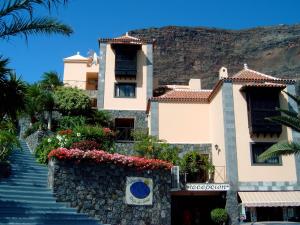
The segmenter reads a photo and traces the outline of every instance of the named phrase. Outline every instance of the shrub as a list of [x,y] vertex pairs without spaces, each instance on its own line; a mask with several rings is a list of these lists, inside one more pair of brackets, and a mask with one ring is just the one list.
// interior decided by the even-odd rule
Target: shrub
[[133,131],[134,143],[134,150],[138,155],[143,157],[150,158],[160,159],[171,162],[176,165],[179,161],[179,158],[178,154],[179,152],[178,148],[174,147],[163,141],[154,136],[150,136],[144,131],[135,131],[134,133]]
[[100,147],[102,146],[98,143],[94,141],[84,140],[86,141],[81,141],[73,143],[70,148],[79,149],[83,151],[98,149],[102,148]]
[[87,120],[89,124],[96,124],[101,126],[108,127],[112,126],[112,120],[111,115],[108,111],[100,110],[102,111],[94,110],[90,113],[92,114],[88,116]]
[[64,131],[59,131],[57,135],[50,137],[44,138],[41,142],[37,147],[35,151],[35,156],[37,159],[37,161],[43,164],[46,164],[48,160],[47,159],[48,155],[50,151],[59,147],[64,147],[69,148],[72,144],[72,143],[80,141],[80,136],[76,134],[74,134],[72,130],[62,130]]
[[59,111],[66,115],[83,115],[89,113],[91,109],[91,106],[89,97],[84,91],[77,88],[65,87],[61,87],[56,90],[55,89],[54,96],[55,102],[58,107]]
[[94,141],[101,145],[101,149],[108,151],[111,151],[114,145],[114,133],[108,128],[103,128],[99,126],[86,125],[84,126],[79,126],[74,129],[75,134],[76,133],[79,133],[81,136],[81,140],[87,140]]
[[173,166],[171,163],[156,159],[149,159],[132,156],[128,156],[117,154],[111,154],[101,150],[100,151],[94,150],[85,152],[79,149],[75,149],[57,148],[59,149],[52,150],[49,154],[49,159],[54,158],[65,161],[69,161],[78,163],[83,162],[87,162],[99,164],[106,163],[116,164],[117,165],[130,167],[134,167],[140,170],[157,169],[163,169],[170,170]]
[[199,154],[199,152],[197,151],[191,151],[186,153],[183,157],[180,162],[181,172],[183,173],[187,173],[188,175],[187,179],[193,179],[191,180],[200,179],[206,181],[209,177],[206,176],[208,175],[212,175],[214,172],[215,168],[214,166],[207,155]]
[[215,224],[219,224],[220,225],[225,224],[225,223],[227,220],[228,216],[226,210],[223,208],[216,208],[211,211],[211,219]]
[[0,163],[2,160],[2,162],[7,160],[12,151],[15,147],[19,147],[19,142],[16,136],[16,134],[11,132],[7,130],[0,130]]
[[86,124],[86,118],[82,116],[64,116],[58,121],[59,129],[65,130],[68,129],[73,129],[78,126],[82,126]]

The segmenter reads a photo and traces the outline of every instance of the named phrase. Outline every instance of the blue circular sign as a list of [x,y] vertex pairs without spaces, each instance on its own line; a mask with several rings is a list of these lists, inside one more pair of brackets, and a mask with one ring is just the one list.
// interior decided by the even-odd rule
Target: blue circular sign
[[143,199],[147,197],[150,193],[150,189],[144,182],[140,181],[133,183],[130,187],[130,191],[133,196],[139,199]]

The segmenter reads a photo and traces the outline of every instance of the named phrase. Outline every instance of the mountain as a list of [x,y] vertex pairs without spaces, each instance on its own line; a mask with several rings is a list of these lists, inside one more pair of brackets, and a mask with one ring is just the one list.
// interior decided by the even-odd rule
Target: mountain
[[277,77],[284,78],[300,78],[300,24],[298,25],[282,25],[239,30],[230,30],[200,27],[183,27],[173,26],[135,30],[129,32],[130,35],[148,39],[155,39],[156,43],[154,49],[154,77],[158,78],[160,84],[186,84],[190,78],[202,78],[202,88],[211,88],[216,82],[218,78],[218,70],[223,66],[228,68],[229,75],[232,75],[243,68],[243,64],[247,63],[249,68]]

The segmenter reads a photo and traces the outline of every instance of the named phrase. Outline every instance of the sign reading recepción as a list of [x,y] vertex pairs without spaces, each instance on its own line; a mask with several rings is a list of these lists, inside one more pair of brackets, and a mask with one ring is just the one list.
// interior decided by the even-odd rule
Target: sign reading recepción
[[135,177],[127,177],[126,182],[126,204],[133,205],[152,205],[153,199],[153,181],[151,178]]
[[223,184],[225,183],[220,184],[216,184],[202,183],[187,183],[185,187],[186,187],[186,190],[191,191],[228,191],[230,189],[230,185],[228,184]]

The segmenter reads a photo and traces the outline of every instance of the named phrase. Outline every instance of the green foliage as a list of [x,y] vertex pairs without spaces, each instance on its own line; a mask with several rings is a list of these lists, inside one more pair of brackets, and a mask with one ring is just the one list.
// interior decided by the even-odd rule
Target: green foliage
[[28,129],[24,132],[24,136],[23,137],[25,138],[29,136],[39,130],[46,130],[46,125],[41,122],[37,122],[35,123],[31,126],[27,128]]
[[201,170],[205,171],[211,174],[213,173],[215,169],[212,163],[207,155],[202,155],[197,151],[189,151],[191,152],[187,152],[183,157],[180,164],[181,170],[181,172],[190,174],[197,173]]
[[70,129],[74,129],[76,127],[84,126],[86,123],[86,118],[82,116],[64,116],[58,121],[59,129],[61,130]]
[[81,140],[85,140],[94,141],[100,144],[102,150],[104,150],[110,152],[114,151],[114,136],[112,132],[111,132],[109,128],[103,128],[99,126],[85,125],[83,126],[78,126],[74,128],[74,132],[80,134]]
[[219,225],[223,224],[227,221],[228,215],[225,209],[223,208],[216,208],[211,211],[211,219],[215,224],[219,224]]
[[[271,121],[275,122],[288,127],[295,131],[300,132],[300,96],[290,94],[290,93],[285,92],[297,105],[298,107],[297,112],[291,109],[290,110],[282,109],[277,109],[281,112],[281,116],[272,117],[267,119]],[[293,142],[287,141],[277,143],[269,148],[259,156],[259,160],[265,160],[276,156],[285,155],[296,154],[300,154],[300,143]]]
[[59,144],[58,140],[57,140],[54,138],[44,138],[41,142],[37,147],[35,150],[35,156],[38,162],[44,164],[45,164],[48,162],[48,158],[47,158],[50,151],[59,147],[60,147]]
[[10,1],[1,1],[0,6],[0,39],[9,39],[14,36],[19,36],[23,35],[27,39],[29,35],[36,34],[61,34],[69,36],[73,32],[71,28],[67,25],[63,24],[57,20],[48,16],[39,17],[38,18],[34,12],[35,8],[40,7],[45,7],[49,9],[56,8],[57,4],[65,3],[65,1],[55,0],[12,0]]
[[90,112],[91,108],[90,100],[88,96],[84,91],[77,88],[64,87],[60,87],[54,92],[54,96],[55,102],[60,112],[66,115],[84,115]]
[[100,110],[102,111],[97,110],[93,110],[89,116],[88,115],[87,122],[90,124],[95,124],[99,125],[103,127],[111,127],[112,125],[112,120],[111,115],[108,111]]
[[149,136],[146,132],[142,131],[135,131],[134,133],[133,131],[134,143],[134,150],[138,155],[143,157],[150,158],[160,159],[171,162],[176,166],[179,162],[179,158],[178,154],[179,152],[178,148],[174,147],[163,141],[154,136]]
[[14,147],[19,147],[20,145],[15,133],[7,130],[0,130],[0,162],[6,161],[11,153]]

